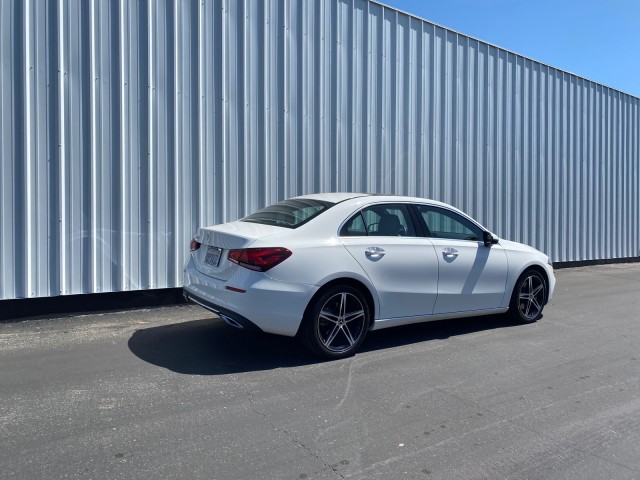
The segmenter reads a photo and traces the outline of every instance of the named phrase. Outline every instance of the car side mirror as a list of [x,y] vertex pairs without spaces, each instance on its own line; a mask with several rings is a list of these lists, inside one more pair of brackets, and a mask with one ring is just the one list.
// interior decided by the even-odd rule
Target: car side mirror
[[484,230],[483,235],[484,246],[489,247],[493,244],[497,244],[498,242],[498,238],[493,236],[490,232]]

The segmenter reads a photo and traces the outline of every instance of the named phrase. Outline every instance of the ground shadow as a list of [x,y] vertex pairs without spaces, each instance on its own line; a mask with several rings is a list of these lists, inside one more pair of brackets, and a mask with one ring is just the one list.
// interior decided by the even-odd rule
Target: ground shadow
[[[259,333],[240,331],[227,325],[216,317],[137,330],[128,341],[130,351],[144,361],[182,374],[217,375],[299,366],[326,361],[307,352],[295,338]],[[513,326],[502,316],[488,316],[423,323],[371,332],[360,349],[361,353],[416,343],[425,342],[481,331]]]

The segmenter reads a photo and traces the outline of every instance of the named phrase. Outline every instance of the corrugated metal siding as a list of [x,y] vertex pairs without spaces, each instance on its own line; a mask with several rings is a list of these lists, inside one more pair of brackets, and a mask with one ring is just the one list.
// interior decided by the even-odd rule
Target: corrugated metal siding
[[465,210],[501,236],[532,244],[558,261],[640,256],[640,204],[639,99],[366,0],[204,1],[0,0],[0,299],[180,286],[188,242],[196,226],[233,220],[268,204],[293,195],[326,191],[361,191],[417,195],[442,200]]

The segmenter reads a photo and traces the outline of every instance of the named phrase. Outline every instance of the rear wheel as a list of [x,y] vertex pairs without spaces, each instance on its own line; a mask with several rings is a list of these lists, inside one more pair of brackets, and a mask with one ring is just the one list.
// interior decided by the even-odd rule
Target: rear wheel
[[370,316],[370,310],[365,297],[358,289],[349,285],[336,285],[331,287],[318,297],[310,307],[304,320],[301,335],[303,343],[314,353],[327,357],[336,359],[353,355],[364,340],[369,326]]
[[508,314],[511,319],[519,323],[532,323],[539,319],[542,315],[542,311],[546,302],[547,296],[547,288],[546,281],[542,274],[535,270],[527,270],[521,276],[516,283],[512,296]]

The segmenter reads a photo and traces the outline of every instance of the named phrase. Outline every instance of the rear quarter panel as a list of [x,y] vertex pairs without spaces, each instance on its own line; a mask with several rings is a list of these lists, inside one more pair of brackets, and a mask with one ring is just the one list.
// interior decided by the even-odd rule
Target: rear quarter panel
[[286,247],[293,253],[287,260],[266,272],[269,277],[275,280],[286,282],[313,285],[320,288],[335,279],[346,278],[358,281],[364,285],[370,292],[374,302],[374,311],[379,313],[379,302],[376,290],[368,277],[360,265],[353,257],[344,246],[337,235],[339,227],[358,207],[339,204],[309,223],[283,234],[264,239],[256,240],[250,247]]

